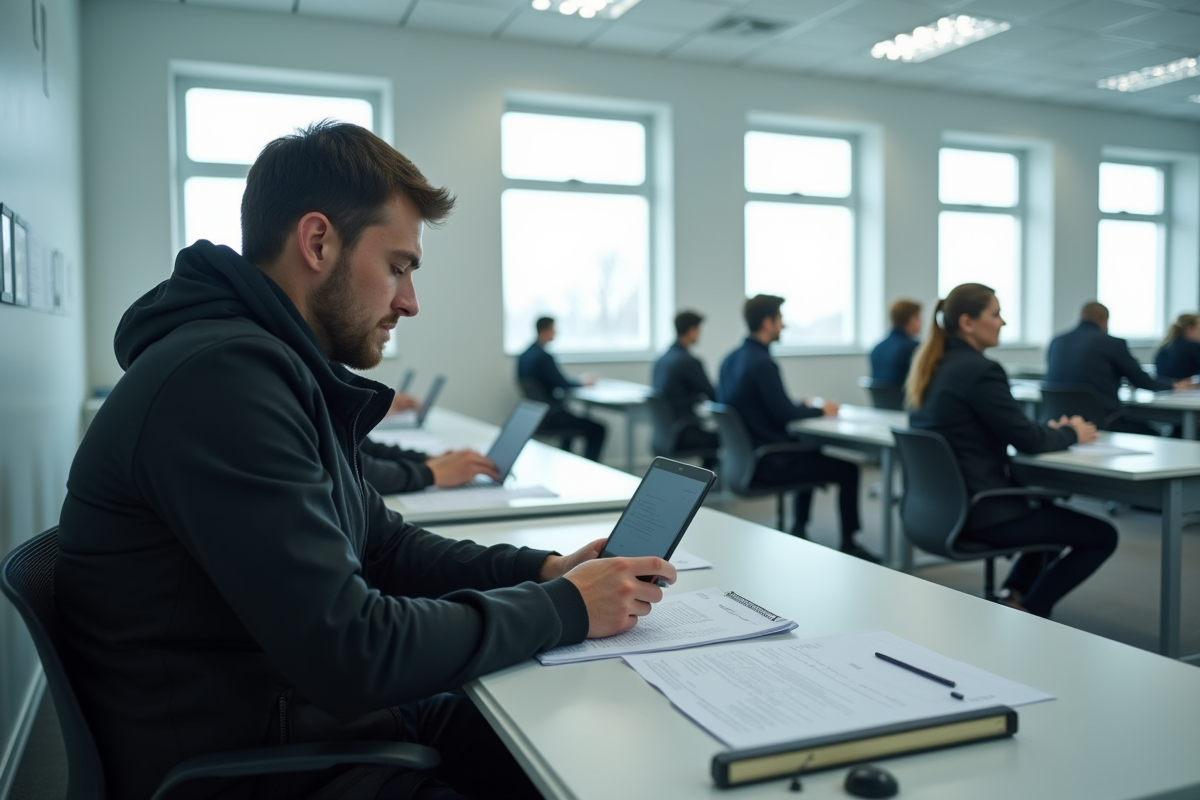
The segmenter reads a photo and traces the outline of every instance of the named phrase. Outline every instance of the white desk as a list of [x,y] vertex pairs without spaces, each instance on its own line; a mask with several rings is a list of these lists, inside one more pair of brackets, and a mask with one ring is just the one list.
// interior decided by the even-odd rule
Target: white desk
[[[895,446],[890,427],[907,427],[908,415],[904,412],[849,405],[842,405],[838,417],[820,417],[794,421],[789,427],[792,431],[825,443],[846,447],[864,452],[880,460],[882,487],[881,497],[882,515],[881,525],[884,547],[883,564],[895,565],[894,528],[894,498]],[[906,561],[900,566],[907,571],[912,565]]]
[[1163,418],[1162,412],[1168,412],[1166,416],[1173,422],[1179,422],[1182,427],[1181,436],[1188,441],[1200,438],[1200,391],[1193,390],[1152,393],[1139,390],[1132,399],[1126,401],[1126,407],[1136,416],[1147,416],[1153,419]]
[[1182,541],[1182,515],[1200,510],[1200,443],[1133,434],[1101,433],[1098,441],[1147,453],[1143,455],[1098,456],[1065,451],[1030,456],[1018,454],[1014,457],[1015,471],[1022,483],[1061,489],[1075,493],[1157,509],[1162,513],[1162,539],[1160,605],[1160,654],[1179,657]]
[[[1200,669],[997,605],[708,509],[700,510],[681,546],[716,563],[717,569],[681,573],[675,592],[717,586],[738,591],[764,607],[798,621],[798,637],[881,628],[939,652],[1057,695],[1057,701],[1019,708],[1020,731],[1014,738],[882,761],[900,782],[901,796],[937,800],[1037,798],[1101,800],[1152,796],[1193,797],[1200,793]],[[784,779],[724,792],[710,781],[710,758],[724,747],[678,711],[618,659],[545,668],[530,660],[469,683],[467,691],[547,798],[693,800],[697,798],[789,798]],[[616,515],[449,528],[444,533],[489,544],[503,541],[568,551],[610,531]],[[845,769],[805,776],[803,797],[847,798],[842,786]]]
[[619,411],[625,415],[625,455],[626,471],[632,474],[637,474],[634,455],[635,423],[638,419],[643,418],[646,400],[653,392],[652,388],[646,385],[622,380],[602,378],[590,386],[571,389],[570,396],[588,405]]
[[[543,486],[555,493],[556,497],[530,497],[511,499],[491,506],[432,511],[406,508],[404,495],[385,496],[386,505],[404,515],[407,521],[426,526],[442,524],[525,517],[618,511],[624,508],[640,481],[635,477],[539,442],[529,441],[514,465],[508,486]],[[499,431],[497,427],[442,408],[434,408],[422,429],[376,429],[370,436],[378,441],[435,452],[442,448],[470,447],[486,453]]]

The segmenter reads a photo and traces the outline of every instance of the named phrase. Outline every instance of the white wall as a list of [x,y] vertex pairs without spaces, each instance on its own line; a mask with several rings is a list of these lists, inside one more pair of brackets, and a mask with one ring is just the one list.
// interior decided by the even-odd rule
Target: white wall
[[[0,202],[12,206],[44,241],[65,254],[71,269],[67,314],[60,315],[0,304],[0,555],[56,522],[64,495],[67,474],[78,440],[86,372],[81,292],[83,249],[82,178],[79,100],[79,13],[77,0],[38,0],[46,15],[49,98],[43,92],[42,53],[34,44],[30,2],[0,2]],[[11,604],[0,599],[0,797],[5,796],[23,740],[16,735],[21,729],[38,663],[29,636]]]
[[[772,112],[842,120],[881,127],[884,156],[884,283],[878,315],[888,299],[905,294],[933,303],[936,290],[936,157],[944,131],[950,130],[1033,139],[1046,144],[1053,170],[1054,262],[1048,329],[1064,328],[1095,289],[1097,166],[1105,145],[1200,153],[1200,124],[999,99],[523,44],[445,36],[388,27],[174,4],[91,0],[84,9],[88,256],[96,277],[89,295],[89,366],[93,383],[111,383],[120,376],[110,349],[113,328],[129,303],[168,274],[171,265],[168,130],[168,65],[172,58],[382,76],[394,82],[395,142],[434,182],[447,185],[460,196],[460,208],[444,229],[427,235],[427,265],[418,276],[422,314],[398,328],[403,361],[428,377],[437,370],[450,374],[444,403],[464,412],[499,422],[515,398],[512,360],[501,351],[499,119],[507,92],[521,90],[598,96],[670,104],[674,126],[676,294],[678,307],[694,307],[709,315],[700,352],[712,369],[743,334],[739,314],[742,297],[742,139],[748,112]],[[863,354],[785,358],[786,377],[793,392],[864,401],[854,382],[866,370]],[[604,375],[646,381],[648,363],[601,364]],[[1001,353],[1002,361],[1039,361],[1038,350]],[[385,361],[380,379],[392,381],[401,366]]]

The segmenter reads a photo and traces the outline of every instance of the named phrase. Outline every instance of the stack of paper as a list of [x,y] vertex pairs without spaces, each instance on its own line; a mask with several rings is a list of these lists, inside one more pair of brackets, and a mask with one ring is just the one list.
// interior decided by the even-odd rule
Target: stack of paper
[[734,593],[713,588],[674,596],[655,604],[650,614],[640,619],[634,628],[607,638],[586,640],[579,644],[555,648],[537,655],[537,660],[546,665],[556,665],[635,654],[694,647],[699,645],[753,638],[788,631],[796,627],[796,623],[770,613]]
[[398,495],[403,506],[403,510],[427,512],[448,511],[499,506],[505,506],[509,501],[527,498],[553,498],[558,496],[552,491],[542,486],[515,487],[511,488],[500,486],[467,486],[444,489],[430,487],[422,491]]

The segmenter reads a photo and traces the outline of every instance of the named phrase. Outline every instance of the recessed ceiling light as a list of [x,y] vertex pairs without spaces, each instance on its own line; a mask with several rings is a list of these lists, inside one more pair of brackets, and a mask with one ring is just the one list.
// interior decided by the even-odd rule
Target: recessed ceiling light
[[532,0],[532,7],[539,11],[557,11],[564,15],[569,16],[577,14],[581,17],[587,19],[599,18],[604,19],[615,19],[619,17],[639,2],[639,0]]
[[1200,104],[1200,94],[1195,95],[1191,96],[1188,99],[1192,102],[1199,104]]
[[1200,76],[1200,56],[1182,58],[1172,62],[1146,68],[1101,80],[1096,83],[1098,88],[1127,92],[1139,91],[1186,78]]
[[1010,29],[1011,25],[1006,22],[963,15],[954,15],[941,18],[931,24],[917,27],[910,33],[899,34],[893,39],[877,43],[871,50],[871,55],[878,59],[884,58],[912,63],[917,63],[981,40]]

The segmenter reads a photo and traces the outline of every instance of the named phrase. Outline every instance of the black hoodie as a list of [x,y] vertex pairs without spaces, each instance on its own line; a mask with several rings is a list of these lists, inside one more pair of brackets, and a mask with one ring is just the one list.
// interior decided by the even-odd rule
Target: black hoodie
[[[147,797],[172,765],[195,754],[295,741],[396,735],[387,708],[443,691],[556,645],[582,641],[588,614],[577,589],[565,579],[535,583],[545,551],[450,541],[403,522],[362,479],[357,445],[388,409],[393,391],[329,362],[294,304],[271,278],[231,250],[202,241],[180,253],[173,276],[128,309],[116,334],[116,354],[126,372],[94,419],[74,459],[60,524],[56,588],[68,669],[100,748],[110,797]],[[278,791],[265,784],[240,787],[236,793]]]

